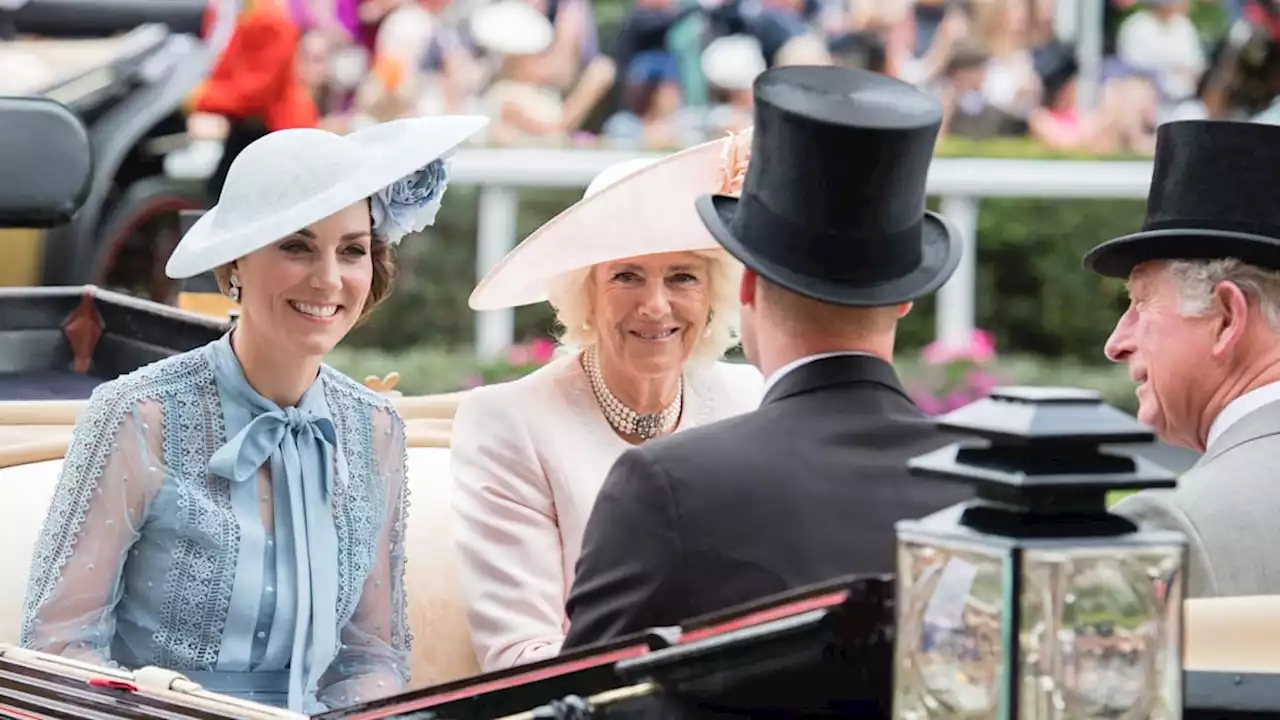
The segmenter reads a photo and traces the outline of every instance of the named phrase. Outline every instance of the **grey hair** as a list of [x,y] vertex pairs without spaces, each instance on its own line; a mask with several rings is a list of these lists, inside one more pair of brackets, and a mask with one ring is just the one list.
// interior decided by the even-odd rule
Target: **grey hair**
[[[710,309],[713,316],[707,328],[710,332],[701,336],[696,340],[688,362],[691,366],[705,368],[722,358],[726,352],[739,344],[740,308],[737,295],[743,268],[739,262],[722,250],[707,250],[692,253],[709,262]],[[551,282],[548,291],[548,299],[554,310],[560,330],[558,340],[565,349],[580,350],[591,346],[599,341],[598,329],[589,323],[592,313],[592,266],[562,274]]]
[[1213,289],[1221,282],[1233,282],[1247,297],[1257,300],[1271,328],[1280,331],[1280,273],[1263,269],[1234,258],[1209,260],[1185,260],[1169,261],[1167,271],[1177,284],[1179,299],[1179,310],[1184,316],[1193,317],[1204,315],[1210,309]]

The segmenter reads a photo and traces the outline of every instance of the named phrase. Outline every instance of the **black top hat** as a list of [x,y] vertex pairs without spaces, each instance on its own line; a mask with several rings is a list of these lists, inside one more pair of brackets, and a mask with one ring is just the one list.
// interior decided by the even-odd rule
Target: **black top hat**
[[1256,123],[1196,120],[1165,123],[1158,130],[1152,185],[1148,197],[1146,218],[1139,232],[1104,242],[1090,250],[1083,259],[1086,267],[1104,276],[1127,277],[1137,264],[1153,260],[1234,258],[1264,268],[1280,270],[1280,204],[1276,197],[1280,182],[1280,127]]
[[789,290],[825,302],[849,306],[887,306],[911,300],[935,291],[952,275],[963,249],[958,232],[939,216],[926,211],[926,179],[942,117],[940,104],[914,87],[880,74],[850,68],[793,66],[768,70],[754,81],[754,127],[750,159],[740,199],[721,195],[702,196],[696,202],[699,215],[717,241],[755,273]]

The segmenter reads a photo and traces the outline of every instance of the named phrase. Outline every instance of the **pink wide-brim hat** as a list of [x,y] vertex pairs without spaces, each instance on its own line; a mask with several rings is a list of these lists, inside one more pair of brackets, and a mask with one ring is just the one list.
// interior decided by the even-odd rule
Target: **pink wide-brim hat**
[[496,264],[470,295],[469,306],[476,311],[510,308],[546,301],[550,283],[565,273],[626,258],[665,253],[716,250],[721,248],[699,217],[695,207],[696,197],[709,194],[738,194],[744,179],[751,138],[751,130],[697,145],[657,160],[631,160],[608,168],[593,180],[583,198],[540,227]]

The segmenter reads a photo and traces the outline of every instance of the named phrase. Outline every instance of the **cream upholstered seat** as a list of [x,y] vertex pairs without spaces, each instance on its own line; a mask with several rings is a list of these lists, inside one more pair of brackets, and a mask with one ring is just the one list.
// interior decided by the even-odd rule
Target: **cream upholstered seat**
[[414,638],[411,660],[412,687],[421,688],[475,675],[480,671],[471,641],[466,610],[458,583],[453,528],[453,513],[449,496],[451,483],[449,448],[413,446],[414,440],[411,432],[408,454],[408,471],[410,490],[409,528],[406,533],[408,618]]
[[0,572],[5,580],[0,596],[0,643],[18,644],[25,591],[30,568],[30,560],[61,470],[62,459],[38,462],[0,465],[0,549]]
[[1206,671],[1280,674],[1280,645],[1268,639],[1280,637],[1280,595],[1250,596],[1188,599],[1184,603],[1184,669],[1191,671]]

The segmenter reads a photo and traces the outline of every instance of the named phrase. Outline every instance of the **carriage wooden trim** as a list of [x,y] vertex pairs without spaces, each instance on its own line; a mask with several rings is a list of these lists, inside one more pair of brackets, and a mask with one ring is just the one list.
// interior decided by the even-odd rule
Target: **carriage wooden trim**
[[[0,426],[31,425],[42,426],[72,426],[87,404],[87,400],[29,400],[25,401],[0,401]],[[452,419],[461,400],[465,395],[465,391],[434,395],[392,397],[390,400],[405,420],[420,419]]]
[[242,718],[246,720],[298,720],[307,716],[266,705],[210,692],[178,673],[154,667],[143,668],[132,672],[121,669],[95,665],[72,659],[22,648],[9,644],[0,644],[0,658],[21,665],[46,671],[63,677],[88,683],[97,680],[115,681],[135,692],[180,706],[209,711],[223,716]]
[[[76,419],[84,411],[87,401],[0,401],[0,468],[64,457]],[[390,399],[406,422],[406,442],[411,447],[449,448],[451,440],[452,419],[463,392],[442,395],[395,397]]]

